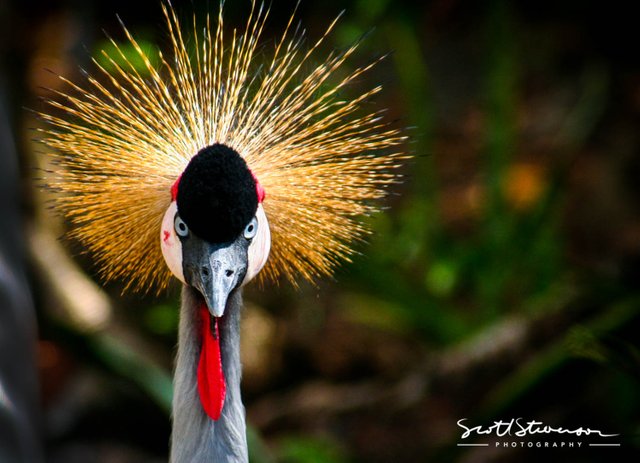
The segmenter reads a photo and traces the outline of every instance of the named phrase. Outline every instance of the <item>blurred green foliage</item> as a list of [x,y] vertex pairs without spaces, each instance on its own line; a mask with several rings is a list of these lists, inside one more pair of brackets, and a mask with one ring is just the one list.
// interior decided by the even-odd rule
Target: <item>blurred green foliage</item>
[[509,206],[505,193],[508,171],[516,151],[514,118],[518,80],[517,36],[508,4],[504,2],[493,2],[488,10],[485,25],[485,51],[484,99],[485,131],[481,170],[472,174],[481,176],[483,194],[480,216],[471,235],[459,236],[447,229],[438,208],[441,193],[434,163],[434,102],[429,85],[429,72],[415,27],[410,17],[385,18],[385,36],[393,47],[392,59],[406,107],[408,124],[416,129],[408,131],[416,141],[412,147],[415,157],[409,176],[410,188],[398,211],[373,218],[374,235],[371,245],[361,252],[366,255],[353,280],[363,288],[379,288],[378,297],[406,302],[395,306],[431,342],[447,344],[461,340],[506,313],[515,310],[527,300],[549,290],[553,282],[559,280],[564,269],[561,254],[562,243],[557,228],[557,212],[562,199],[547,197],[558,190],[549,185],[524,212]]
[[301,462],[308,463],[346,463],[349,461],[343,454],[339,447],[325,439],[315,439],[305,436],[300,437],[290,437],[282,441],[279,446],[279,451],[280,455],[279,460],[285,463],[297,463]]
[[145,62],[139,51],[141,51],[153,66],[156,67],[160,64],[159,50],[154,42],[139,37],[135,37],[139,49],[127,41],[118,42],[112,39],[104,39],[97,44],[96,49],[93,54],[94,58],[99,66],[103,67],[108,73],[113,73],[119,69],[129,70],[133,69],[143,77],[149,76],[149,72]]

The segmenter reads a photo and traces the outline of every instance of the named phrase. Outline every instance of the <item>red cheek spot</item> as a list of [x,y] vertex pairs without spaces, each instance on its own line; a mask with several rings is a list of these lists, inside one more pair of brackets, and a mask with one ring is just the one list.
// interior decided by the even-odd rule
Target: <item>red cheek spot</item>
[[163,230],[164,238],[163,236],[163,240],[166,244],[167,243],[170,237],[170,235],[169,231]]

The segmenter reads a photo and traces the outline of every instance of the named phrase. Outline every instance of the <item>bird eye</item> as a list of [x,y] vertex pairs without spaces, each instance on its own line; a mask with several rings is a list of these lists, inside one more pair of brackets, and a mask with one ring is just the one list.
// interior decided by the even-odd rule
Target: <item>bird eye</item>
[[244,236],[247,240],[251,239],[256,236],[258,225],[257,219],[255,216],[251,221],[245,228],[244,232]]
[[185,237],[189,234],[189,230],[186,224],[180,217],[177,213],[174,220],[174,227],[177,234],[181,237]]

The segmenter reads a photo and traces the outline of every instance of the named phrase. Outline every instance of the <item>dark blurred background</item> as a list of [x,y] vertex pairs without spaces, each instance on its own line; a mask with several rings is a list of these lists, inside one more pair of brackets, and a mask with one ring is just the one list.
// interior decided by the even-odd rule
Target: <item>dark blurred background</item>
[[[301,2],[297,15],[313,41],[342,9],[346,11],[325,50],[344,47],[368,34],[349,66],[355,67],[388,53],[387,58],[345,92],[353,94],[381,83],[385,88],[374,106],[388,108],[387,117],[411,138],[405,149],[414,155],[380,213],[368,219],[374,232],[351,264],[344,264],[335,277],[296,290],[286,283],[248,290],[243,330],[244,395],[249,421],[253,463],[397,462],[583,462],[640,461],[640,289],[640,28],[632,7],[623,2],[326,0]],[[61,88],[56,73],[76,80],[102,49],[111,49],[103,30],[117,41],[124,40],[117,14],[145,47],[165,49],[168,44],[159,1],[0,1],[0,106],[3,160],[19,162],[22,221],[1,220],[22,238],[24,268],[38,320],[36,356],[42,414],[38,420],[47,462],[166,462],[170,429],[171,366],[176,340],[178,288],[158,298],[121,293],[122,284],[102,285],[81,246],[65,237],[66,224],[51,211],[50,197],[35,181],[48,166],[34,129],[41,124],[29,109],[44,110],[40,99]],[[460,418],[481,426],[518,417],[572,429],[582,426],[619,434],[620,448],[541,449],[514,447],[460,447]],[[296,1],[273,1],[264,41],[266,55],[287,21]],[[217,2],[172,2],[183,18],[217,10]],[[227,1],[225,22],[243,27],[250,1]],[[10,333],[1,339],[17,352],[30,346]],[[566,436],[535,436],[524,441],[576,441]],[[32,308],[26,295],[22,313]]]

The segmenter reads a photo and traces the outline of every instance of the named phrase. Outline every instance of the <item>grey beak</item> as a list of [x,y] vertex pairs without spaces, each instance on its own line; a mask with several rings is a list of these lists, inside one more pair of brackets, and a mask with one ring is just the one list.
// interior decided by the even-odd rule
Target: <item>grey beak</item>
[[242,236],[233,242],[220,244],[212,244],[191,234],[188,239],[183,240],[183,269],[186,282],[198,290],[204,298],[210,313],[216,317],[221,317],[224,312],[229,295],[243,280],[247,270],[247,250],[246,239]]

